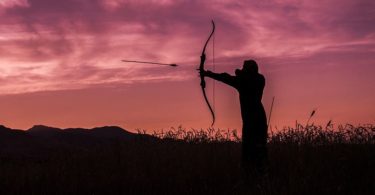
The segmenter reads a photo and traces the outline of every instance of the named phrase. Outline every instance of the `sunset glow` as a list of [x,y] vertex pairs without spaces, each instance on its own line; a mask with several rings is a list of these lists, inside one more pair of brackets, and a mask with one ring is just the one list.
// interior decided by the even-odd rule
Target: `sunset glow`
[[[197,72],[202,48],[211,28],[211,18],[216,22],[215,42],[208,45],[206,65],[207,69],[234,74],[235,68],[241,68],[245,59],[256,59],[266,80],[263,103],[268,114],[273,96],[275,100],[271,121],[272,126],[281,127],[294,124],[296,120],[305,123],[313,109],[317,110],[312,122],[325,125],[330,119],[335,123],[375,123],[375,24],[375,0],[336,0],[318,1],[288,0],[222,1],[148,0],[141,1],[131,0],[66,0],[62,1],[40,0],[0,0],[0,124],[16,128],[26,129],[37,123],[60,127],[90,127],[108,125],[118,125],[131,131],[136,129],[157,130],[181,125],[187,128],[208,128],[211,122],[211,116],[202,96]],[[236,91],[221,83],[215,83],[215,98],[213,98],[213,82],[207,78],[207,93],[211,102],[215,101],[216,128],[241,129],[240,107]],[[124,59],[180,64],[178,67],[169,67],[120,62]]]

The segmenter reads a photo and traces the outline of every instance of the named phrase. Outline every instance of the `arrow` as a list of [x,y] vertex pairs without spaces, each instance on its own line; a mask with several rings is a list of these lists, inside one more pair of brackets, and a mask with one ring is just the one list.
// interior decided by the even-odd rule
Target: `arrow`
[[149,64],[161,65],[166,66],[176,67],[179,65],[175,64],[168,64],[164,63],[152,62],[141,61],[127,60],[122,60],[122,62],[132,63],[136,63]]

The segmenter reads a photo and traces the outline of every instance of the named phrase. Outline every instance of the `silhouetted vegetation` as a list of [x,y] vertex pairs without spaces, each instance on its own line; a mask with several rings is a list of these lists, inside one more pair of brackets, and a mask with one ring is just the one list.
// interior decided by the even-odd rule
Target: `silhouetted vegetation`
[[240,138],[236,131],[212,129],[204,130],[187,130],[181,127],[164,131],[154,132],[153,136],[145,135],[142,130],[138,135],[123,131],[117,127],[96,128],[92,130],[78,129],[54,129],[42,126],[37,126],[27,131],[12,130],[0,125],[0,194],[250,194],[375,194],[375,126],[371,125],[354,126],[350,125],[342,125],[335,127],[330,123],[324,127],[312,125],[300,125],[272,131],[268,143],[270,163],[267,176],[255,177],[244,183],[240,163]]

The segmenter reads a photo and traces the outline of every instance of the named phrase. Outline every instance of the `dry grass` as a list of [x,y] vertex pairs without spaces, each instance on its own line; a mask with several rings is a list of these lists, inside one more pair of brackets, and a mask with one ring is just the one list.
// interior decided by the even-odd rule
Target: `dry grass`
[[[268,144],[285,144],[310,145],[312,146],[334,144],[375,144],[375,126],[371,124],[361,125],[356,126],[349,124],[334,126],[330,120],[325,127],[312,124],[313,125],[303,125],[296,122],[295,127],[286,127],[280,130],[279,129],[269,132]],[[229,142],[240,142],[241,138],[238,134],[237,130],[228,130],[210,128],[206,130],[202,129],[192,129],[188,130],[180,126],[177,128],[172,128],[168,130],[155,131],[151,134],[154,136],[162,139],[177,140],[181,140],[190,143],[196,143]],[[146,131],[142,130],[138,130],[138,134],[146,134]]]
[[64,147],[56,146],[48,148],[37,148],[39,156],[21,155],[11,156],[0,152],[0,194],[250,194],[375,194],[375,127],[371,125],[354,126],[350,125],[342,125],[335,127],[331,124],[324,127],[312,125],[302,125],[298,124],[293,128],[286,128],[270,133],[268,144],[270,162],[268,175],[260,178],[253,177],[250,183],[245,184],[242,179],[242,170],[240,164],[240,139],[236,131],[212,129],[204,130],[187,130],[181,127],[153,134],[162,139],[158,141],[142,140],[137,140],[125,142],[120,140],[106,140],[99,143],[76,146],[71,140],[66,140]]

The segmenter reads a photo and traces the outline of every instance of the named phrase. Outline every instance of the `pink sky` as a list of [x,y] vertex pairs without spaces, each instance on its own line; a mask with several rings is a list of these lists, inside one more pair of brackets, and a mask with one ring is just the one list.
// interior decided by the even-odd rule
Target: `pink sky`
[[[323,124],[332,119],[336,123],[375,123],[375,117],[375,24],[375,0],[334,0],[318,1],[278,0],[231,1],[227,0],[216,1],[156,0],[143,1],[131,0],[66,0],[62,1],[42,0],[0,0],[0,123],[14,128],[28,128],[35,124],[42,124],[60,127],[89,127],[107,125],[118,125],[132,131],[136,129],[157,130],[181,125],[185,127],[206,128],[210,125],[211,117],[200,90],[197,68],[202,47],[211,29],[210,19],[214,19],[216,24],[215,43],[215,71],[232,73],[242,65],[244,59],[256,59],[267,80],[263,101],[268,114],[272,98],[276,96],[271,123],[280,127],[293,124],[296,120],[305,123],[311,111],[317,109],[313,122]],[[239,104],[236,91],[220,83],[216,83],[215,106],[217,121],[215,128],[241,129]],[[122,59],[182,64],[178,68],[127,63],[121,63]],[[212,43],[207,49],[207,68],[212,69]],[[208,80],[207,93],[212,102],[212,82]]]

